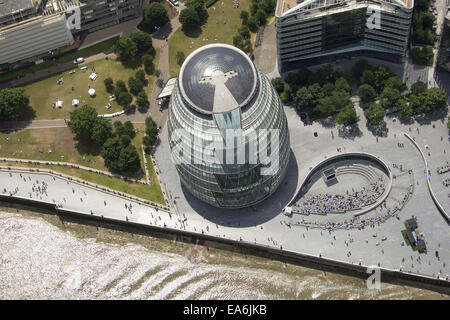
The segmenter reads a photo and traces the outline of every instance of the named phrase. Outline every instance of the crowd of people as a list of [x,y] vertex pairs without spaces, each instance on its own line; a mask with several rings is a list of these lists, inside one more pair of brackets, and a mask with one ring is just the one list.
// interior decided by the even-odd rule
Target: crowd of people
[[443,166],[438,168],[437,171],[438,174],[442,174],[446,173],[450,171],[450,165],[446,164],[448,165]]
[[375,203],[378,198],[384,193],[385,189],[383,184],[379,182],[371,182],[371,188],[367,190],[364,186],[361,191],[357,191],[350,194],[344,195],[319,194],[311,197],[301,204],[299,208],[299,213],[304,214],[316,214],[339,213],[343,213],[348,211],[360,209]]

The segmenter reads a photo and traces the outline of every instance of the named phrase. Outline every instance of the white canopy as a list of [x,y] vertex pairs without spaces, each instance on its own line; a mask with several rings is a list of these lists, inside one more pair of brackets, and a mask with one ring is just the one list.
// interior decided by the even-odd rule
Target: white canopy
[[55,105],[56,107],[61,108],[62,108],[63,104],[63,101],[59,100],[58,100]]
[[79,99],[73,99],[72,102],[72,106],[78,106],[79,104]]
[[94,81],[95,80],[97,79],[98,75],[94,72],[90,74],[90,79]]
[[94,96],[95,94],[95,89],[91,88],[91,90],[90,88],[88,92],[90,96]]

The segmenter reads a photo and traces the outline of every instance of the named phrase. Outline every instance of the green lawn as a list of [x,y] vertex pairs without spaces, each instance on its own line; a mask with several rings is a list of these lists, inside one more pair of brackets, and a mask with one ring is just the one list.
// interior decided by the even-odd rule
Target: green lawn
[[[17,131],[9,133],[0,132],[0,157],[69,162],[105,171],[109,171],[105,166],[98,147],[85,145],[79,146],[73,135],[68,128],[52,128],[50,129],[29,129]],[[73,168],[55,166],[5,163],[1,163],[2,165],[23,166],[52,169],[52,170],[83,179],[87,181],[101,185],[149,200],[164,204],[164,200],[159,182],[153,168],[151,160],[147,157],[148,167],[152,185],[150,186],[133,183]],[[132,141],[133,145],[137,148],[141,161],[141,169],[137,174],[128,175],[139,179],[145,180],[143,157],[140,147],[145,130],[145,124],[136,124],[134,125],[139,131],[136,136]],[[5,139],[9,136],[9,142]],[[51,153],[46,151],[51,150]]]
[[[69,119],[69,113],[75,109],[72,105],[72,99],[76,98],[80,100],[80,105],[88,104],[95,108],[100,114],[117,112],[124,109],[114,101],[109,102],[109,94],[106,90],[104,83],[104,78],[111,77],[115,83],[118,79],[127,82],[129,77],[134,75],[139,68],[125,68],[122,63],[113,58],[94,61],[83,65],[88,67],[88,70],[80,70],[80,68],[74,68],[75,74],[70,75],[68,71],[47,78],[24,86],[25,91],[30,97],[30,106],[35,112],[35,119]],[[155,77],[153,75],[148,78],[148,86],[144,89],[151,98]],[[97,80],[91,81],[89,77],[93,65],[98,76]],[[52,106],[59,98],[63,101],[63,107],[59,109]],[[89,88],[88,85],[96,90],[96,96],[92,99],[88,93]],[[154,64],[158,65],[160,50],[157,48]],[[59,85],[55,82],[62,76],[64,83]],[[109,110],[104,107],[109,103],[113,106]]]
[[[26,129],[8,133],[0,132],[0,157],[41,160],[69,162],[105,171],[108,171],[100,154],[100,147],[93,144],[91,145],[84,142],[80,145],[71,132],[69,128],[49,128],[47,129]],[[133,124],[139,131],[133,139],[132,144],[136,147],[140,154],[141,160],[141,170],[138,174],[128,175],[136,178],[145,179],[143,160],[140,146],[145,132],[145,124]],[[5,139],[9,136],[9,142]]]
[[[193,51],[198,48],[207,44],[216,43],[223,43],[232,44],[232,40],[238,29],[241,25],[240,12],[243,10],[249,11],[250,0],[239,0],[239,8],[232,8],[233,0],[218,0],[213,6],[207,9],[209,15],[207,23],[203,26],[201,30],[193,31],[185,34],[181,27],[169,38],[169,64],[170,66],[169,73],[171,77],[177,75],[180,67],[176,61],[176,52],[183,51],[186,57]],[[206,37],[209,41],[203,41]]]
[[84,49],[77,51],[64,54],[56,58],[55,61],[47,61],[37,65],[33,65],[29,67],[16,71],[12,72],[0,77],[0,81],[11,79],[20,76],[35,72],[48,68],[57,64],[67,62],[79,57],[87,57],[103,52],[110,50],[115,41],[119,38],[115,37],[104,41]]

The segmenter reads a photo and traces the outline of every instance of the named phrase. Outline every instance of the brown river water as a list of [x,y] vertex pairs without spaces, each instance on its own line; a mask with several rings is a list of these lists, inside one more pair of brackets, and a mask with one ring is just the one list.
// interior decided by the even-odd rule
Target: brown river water
[[436,292],[410,287],[383,283],[380,290],[368,290],[363,279],[302,267],[251,255],[198,245],[153,236],[139,230],[71,219],[8,205],[0,207],[0,299],[449,299],[449,297]]

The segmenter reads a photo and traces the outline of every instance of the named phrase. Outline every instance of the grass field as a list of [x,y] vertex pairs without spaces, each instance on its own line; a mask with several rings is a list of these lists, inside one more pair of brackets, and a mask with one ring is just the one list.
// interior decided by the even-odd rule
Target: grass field
[[[90,146],[86,146],[80,147],[72,134],[68,128],[53,128],[49,129],[30,129],[17,131],[10,133],[6,133],[0,132],[0,157],[68,162],[69,162],[105,171],[109,171],[105,166],[98,147]],[[76,177],[123,192],[128,193],[149,200],[164,204],[164,200],[159,182],[153,167],[151,160],[147,158],[148,167],[152,185],[150,186],[133,183],[82,170],[65,167],[41,165],[20,164],[10,163],[9,164],[13,166],[25,166],[30,167],[45,168]],[[141,163],[141,170],[136,174],[128,175],[139,179],[145,179],[143,157],[140,146],[145,129],[145,124],[135,124],[134,127],[140,130],[132,142],[139,152]],[[9,136],[9,142],[5,139]],[[8,163],[3,163],[1,165],[8,165]],[[46,151],[51,150],[51,153]]]
[[249,11],[250,0],[239,0],[239,8],[232,8],[233,0],[218,0],[214,5],[207,9],[209,16],[206,24],[200,29],[185,34],[181,27],[169,38],[169,72],[170,76],[174,76],[178,74],[180,66],[176,63],[176,52],[183,51],[186,57],[193,51],[198,48],[207,44],[216,43],[223,43],[232,44],[232,40],[238,29],[241,25],[240,12],[243,10]]
[[[69,113],[75,109],[72,105],[72,99],[76,98],[80,100],[80,105],[88,104],[95,108],[99,114],[113,113],[124,109],[114,101],[109,102],[109,94],[106,90],[104,83],[104,78],[111,77],[115,83],[118,79],[127,82],[129,77],[134,75],[139,68],[125,68],[122,63],[113,58],[94,61],[83,65],[88,67],[87,71],[79,68],[74,68],[75,74],[70,75],[68,71],[47,78],[24,86],[25,91],[30,97],[30,105],[35,113],[35,119],[58,119],[69,118]],[[151,98],[155,77],[151,75],[148,79],[148,86],[144,89]],[[95,81],[91,81],[89,77],[92,67],[94,67],[98,77]],[[96,96],[92,98],[88,95],[89,85],[96,90]],[[59,99],[63,100],[63,107],[59,109],[52,106]],[[158,65],[160,51],[161,50],[157,49],[154,64]],[[56,82],[62,76],[64,83],[59,85]],[[109,110],[104,107],[110,102],[112,106]]]
[[84,49],[77,51],[64,54],[58,57],[53,61],[47,61],[40,64],[31,66],[20,70],[9,73],[0,77],[0,81],[12,79],[18,76],[23,76],[27,74],[35,72],[48,68],[57,64],[67,62],[79,57],[88,57],[98,53],[105,52],[110,50],[112,46],[119,37],[114,37]]

